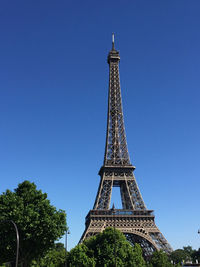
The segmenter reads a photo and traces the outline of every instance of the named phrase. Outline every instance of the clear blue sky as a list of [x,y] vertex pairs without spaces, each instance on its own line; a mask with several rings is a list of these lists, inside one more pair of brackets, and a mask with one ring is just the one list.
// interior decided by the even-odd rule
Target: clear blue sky
[[174,249],[190,244],[197,249],[200,245],[200,236],[196,233],[200,225],[199,199],[200,181],[199,176],[200,144],[200,0],[184,0],[84,1],[44,0],[40,1],[2,0],[0,4],[0,177],[1,181],[0,192],[16,188],[19,182],[27,179],[36,183],[39,188],[48,193],[48,197],[56,207],[66,210],[70,229],[69,248],[76,245],[85,227],[85,216],[93,206],[99,182],[98,171],[103,162],[105,141],[107,109],[108,75],[107,54],[111,47],[111,33],[115,32],[116,48],[120,50],[120,70],[124,115],[129,152],[132,164],[136,166],[135,175],[147,208],[155,210],[156,223]]

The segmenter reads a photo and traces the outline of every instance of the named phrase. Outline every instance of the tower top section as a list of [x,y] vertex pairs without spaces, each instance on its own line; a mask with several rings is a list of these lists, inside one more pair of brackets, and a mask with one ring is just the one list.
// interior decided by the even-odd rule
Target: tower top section
[[118,167],[128,167],[135,168],[131,165],[128,151],[125,131],[123,115],[122,106],[121,92],[119,74],[119,63],[120,59],[119,52],[115,50],[114,43],[114,33],[112,36],[112,48],[108,54],[109,74],[109,86],[108,109],[107,126],[106,141],[104,161],[104,167],[109,167],[113,166]]
[[112,48],[109,53],[108,56],[107,61],[109,65],[111,61],[112,62],[119,62],[120,60],[119,51],[115,50],[115,47],[114,38],[115,40],[114,36],[114,32],[112,35]]

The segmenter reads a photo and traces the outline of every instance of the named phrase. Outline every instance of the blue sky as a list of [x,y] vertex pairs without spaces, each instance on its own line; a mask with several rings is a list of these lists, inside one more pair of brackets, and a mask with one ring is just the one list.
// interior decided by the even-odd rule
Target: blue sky
[[[200,1],[171,0],[111,1],[54,1],[50,0],[34,1],[8,1],[2,0],[0,4],[0,175],[1,182],[0,192],[17,187],[18,183],[26,179],[36,183],[39,188],[48,193],[48,197],[53,205],[67,212],[70,231],[68,241],[69,249],[76,245],[84,230],[85,216],[93,206],[99,182],[98,172],[103,162],[106,128],[108,85],[108,75],[107,54],[111,48],[111,33],[115,33],[116,48],[120,50],[120,72],[125,124],[129,152],[132,164],[136,166],[135,175],[147,208],[155,210],[156,224],[174,249],[189,245],[197,249],[200,245],[200,237],[196,232],[200,228],[199,195],[200,184],[199,173],[200,151],[200,49]],[[113,199],[119,205],[117,198],[119,192],[115,191]]]

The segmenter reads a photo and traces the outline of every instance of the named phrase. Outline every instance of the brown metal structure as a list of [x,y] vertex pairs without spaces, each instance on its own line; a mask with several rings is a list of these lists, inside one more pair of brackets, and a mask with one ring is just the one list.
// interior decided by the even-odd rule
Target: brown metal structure
[[[144,255],[149,256],[154,250],[158,250],[162,249],[169,254],[172,250],[167,241],[157,227],[154,221],[154,215],[152,210],[147,210],[138,187],[133,173],[135,168],[130,162],[126,139],[123,116],[119,72],[119,63],[120,59],[119,52],[115,50],[114,43],[114,36],[113,34],[112,49],[108,54],[109,74],[109,89],[108,106],[107,129],[104,163],[99,172],[101,179],[93,209],[89,211],[88,215],[86,217],[86,228],[81,238],[80,242],[89,237],[103,231],[105,228],[110,226],[115,227],[121,231],[134,246],[134,243],[139,243],[143,249]],[[112,190],[113,187],[119,187],[120,189],[122,205],[122,209],[109,209],[110,205]]]

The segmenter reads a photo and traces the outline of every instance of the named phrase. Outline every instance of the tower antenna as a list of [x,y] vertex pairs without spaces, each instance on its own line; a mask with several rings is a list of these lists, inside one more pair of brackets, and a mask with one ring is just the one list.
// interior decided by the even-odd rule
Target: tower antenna
[[112,33],[112,50],[115,50],[114,45],[114,33]]

